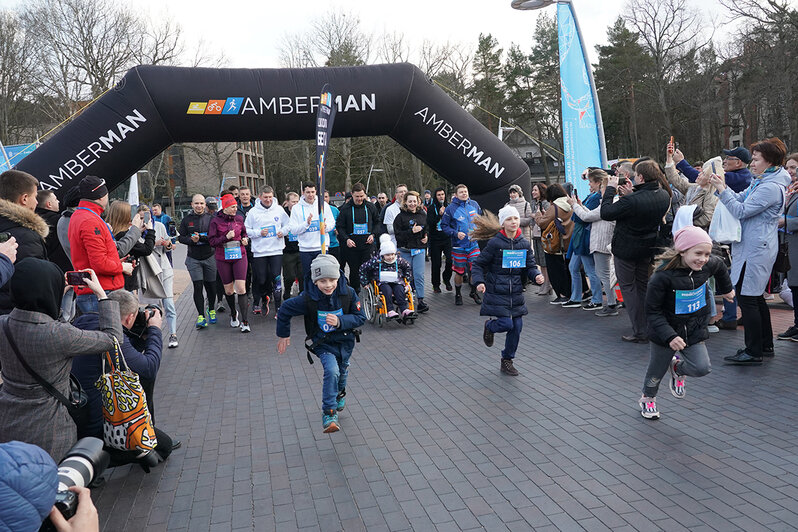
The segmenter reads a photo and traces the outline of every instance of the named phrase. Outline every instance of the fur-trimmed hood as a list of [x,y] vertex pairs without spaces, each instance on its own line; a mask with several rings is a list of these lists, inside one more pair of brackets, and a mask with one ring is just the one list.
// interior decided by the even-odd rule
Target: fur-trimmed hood
[[15,226],[20,226],[35,232],[45,239],[49,233],[49,228],[46,222],[38,215],[25,207],[4,199],[0,199],[0,231],[4,231]]

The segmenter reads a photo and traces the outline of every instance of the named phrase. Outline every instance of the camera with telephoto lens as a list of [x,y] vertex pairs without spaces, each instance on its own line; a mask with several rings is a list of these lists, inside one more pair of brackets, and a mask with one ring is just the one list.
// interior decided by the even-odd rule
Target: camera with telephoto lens
[[157,305],[149,304],[142,310],[141,308],[138,312],[135,320],[129,331],[131,335],[137,338],[144,338],[148,324],[147,323],[156,311],[162,315],[163,315],[161,308]]
[[[85,487],[91,484],[108,466],[110,457],[103,449],[103,441],[93,437],[86,437],[79,440],[68,452],[66,456],[60,463],[58,469],[58,486],[54,505],[67,521],[75,515],[78,505],[78,497],[76,493],[69,491],[69,487],[74,486]],[[48,516],[41,526],[40,531],[48,532],[56,530]]]

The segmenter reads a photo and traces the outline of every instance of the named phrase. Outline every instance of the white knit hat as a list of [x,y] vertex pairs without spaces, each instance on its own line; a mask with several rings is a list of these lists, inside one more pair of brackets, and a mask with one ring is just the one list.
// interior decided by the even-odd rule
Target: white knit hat
[[515,217],[521,219],[518,211],[514,206],[508,205],[500,209],[498,215],[500,225],[503,225],[505,220],[510,217]]
[[382,234],[380,237],[380,255],[382,256],[388,254],[396,254],[397,250],[396,246],[391,239],[390,235],[386,234]]

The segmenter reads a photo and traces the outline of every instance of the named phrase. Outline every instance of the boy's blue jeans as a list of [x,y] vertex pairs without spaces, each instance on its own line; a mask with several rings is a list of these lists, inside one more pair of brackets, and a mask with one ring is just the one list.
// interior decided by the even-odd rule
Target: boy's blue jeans
[[322,402],[322,408],[324,412],[334,411],[337,406],[337,396],[339,392],[345,389],[348,374],[349,360],[351,355],[351,351],[344,350],[343,354],[337,355],[327,351],[320,351],[318,355],[324,370],[323,379]]
[[522,329],[522,316],[512,318],[510,317],[501,317],[489,321],[487,326],[490,331],[494,333],[499,333],[506,332],[505,347],[501,354],[503,359],[513,359],[517,350]]

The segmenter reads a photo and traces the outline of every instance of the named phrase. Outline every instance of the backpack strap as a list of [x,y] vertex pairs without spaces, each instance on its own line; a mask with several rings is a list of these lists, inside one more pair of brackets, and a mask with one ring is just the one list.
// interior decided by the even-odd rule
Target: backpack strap
[[[314,363],[310,353],[316,354],[315,349],[324,343],[330,334],[326,333],[319,338],[314,340],[317,334],[321,330],[318,325],[318,302],[305,293],[304,295],[306,307],[306,311],[304,317],[306,336],[305,343],[307,358],[310,364]],[[352,298],[348,291],[347,293],[339,295],[342,311],[347,312],[351,305]],[[355,336],[356,342],[360,342],[360,329],[355,329],[352,331]]]

